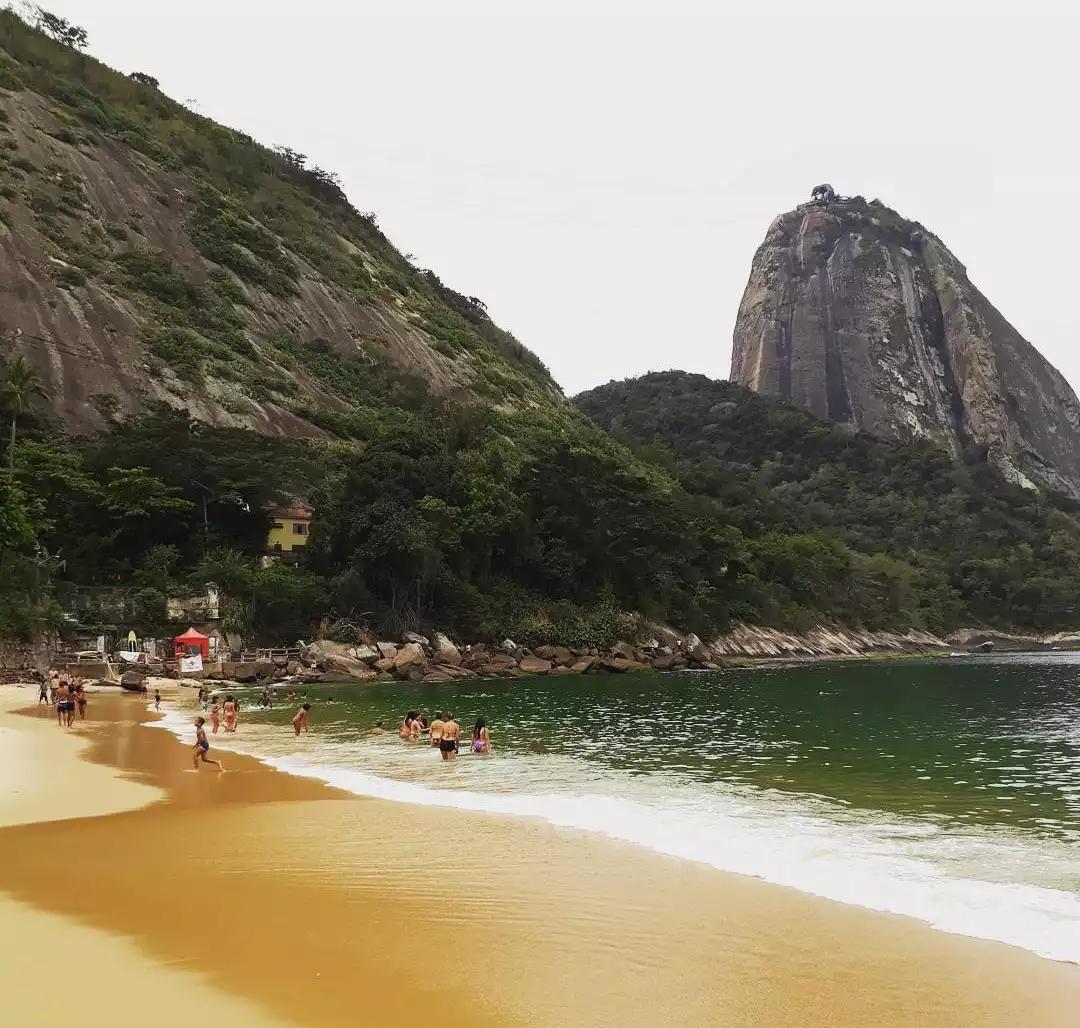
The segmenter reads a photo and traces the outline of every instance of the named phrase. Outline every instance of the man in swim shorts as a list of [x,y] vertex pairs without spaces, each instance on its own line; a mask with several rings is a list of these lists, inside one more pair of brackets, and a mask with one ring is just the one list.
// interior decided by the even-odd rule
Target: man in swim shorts
[[198,772],[200,760],[204,763],[214,764],[221,771],[225,770],[223,764],[208,757],[209,743],[204,729],[205,719],[200,716],[195,719],[196,735],[196,740],[193,752],[193,767]]
[[458,751],[460,736],[460,726],[456,721],[453,712],[448,712],[443,728],[442,738],[439,744],[442,761],[454,760]]

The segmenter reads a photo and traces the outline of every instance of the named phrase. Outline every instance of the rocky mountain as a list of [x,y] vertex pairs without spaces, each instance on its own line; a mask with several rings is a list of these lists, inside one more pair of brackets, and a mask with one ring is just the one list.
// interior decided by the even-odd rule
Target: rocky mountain
[[776,218],[755,255],[735,326],[731,379],[816,414],[889,439],[930,439],[958,458],[980,448],[1014,482],[1080,495],[1080,403],[1065,379],[1015,330],[969,280],[965,268],[937,236],[873,199],[839,197],[828,187],[818,187],[814,200]]
[[419,389],[461,400],[486,399],[508,406],[564,401],[540,360],[489,320],[480,301],[446,288],[434,273],[416,268],[379,231],[374,216],[353,210],[335,177],[286,148],[268,149],[242,134],[201,117],[163,95],[149,74],[124,76],[3,11],[0,22],[0,356],[25,356],[40,376],[57,419],[76,432],[99,429],[156,399],[186,409],[203,422],[288,435],[364,435],[373,410],[393,395]]

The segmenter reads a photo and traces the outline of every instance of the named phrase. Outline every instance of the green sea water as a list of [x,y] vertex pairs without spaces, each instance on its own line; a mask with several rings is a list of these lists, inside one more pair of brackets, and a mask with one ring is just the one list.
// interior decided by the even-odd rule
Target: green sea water
[[[397,800],[544,818],[555,824],[596,831],[670,854],[866,906],[913,915],[951,931],[1008,941],[1056,958],[1080,960],[1080,653],[863,661],[678,674],[371,685],[323,683],[308,688],[312,731],[297,741],[287,725],[293,709],[252,710],[257,693],[247,692],[239,736],[219,744],[244,750],[293,773],[318,777],[355,792]],[[476,716],[485,716],[496,748],[492,758],[464,754],[449,767],[429,747],[401,742],[395,731],[409,708],[429,715],[453,708],[467,732]],[[367,734],[380,719],[389,734]]]

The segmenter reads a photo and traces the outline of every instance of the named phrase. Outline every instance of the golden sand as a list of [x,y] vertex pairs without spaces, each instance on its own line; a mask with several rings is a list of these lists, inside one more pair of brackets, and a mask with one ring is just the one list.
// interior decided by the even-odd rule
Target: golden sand
[[[163,731],[140,726],[146,706],[134,697],[91,697],[93,715],[109,721],[80,727],[96,767],[80,762],[54,722],[48,727],[79,771],[57,764],[90,799],[120,786],[147,790],[124,801],[151,805],[107,816],[19,825],[0,830],[0,884],[20,905],[0,905],[0,932],[40,917],[42,954],[77,945],[96,977],[103,962],[145,1024],[190,980],[187,1017],[226,1018],[221,1023],[314,1026],[409,1025],[438,1016],[478,1026],[690,1026],[767,1028],[1075,1028],[1080,1001],[1080,970],[999,945],[947,935],[911,920],[844,906],[528,819],[488,817],[356,798],[227,753],[228,773],[190,772],[189,750]],[[27,1024],[57,1024],[32,986],[33,960],[0,964],[0,988],[26,1002]],[[121,1025],[115,1001],[80,1006],[79,1025]],[[44,746],[43,722],[7,715],[0,725],[18,733],[28,724]],[[40,982],[47,982],[48,962],[41,959]]]

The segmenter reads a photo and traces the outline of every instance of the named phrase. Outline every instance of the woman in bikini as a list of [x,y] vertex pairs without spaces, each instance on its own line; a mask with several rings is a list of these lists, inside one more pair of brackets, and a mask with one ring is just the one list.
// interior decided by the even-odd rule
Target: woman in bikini
[[409,711],[406,715],[399,731],[400,738],[407,741],[419,736],[419,732],[417,727],[414,734],[414,725],[417,715],[415,711]]
[[236,703],[232,695],[228,695],[223,705],[223,710],[226,733],[236,733],[237,714]]
[[486,724],[486,720],[482,717],[477,717],[474,726],[472,735],[471,748],[472,753],[487,755],[491,753],[491,745],[489,733]]
[[210,720],[213,734],[217,734],[220,723],[220,713],[218,701],[215,699],[210,710]]
[[74,695],[74,699],[77,706],[79,715],[81,720],[85,720],[86,714],[87,696],[81,681],[75,686]]

